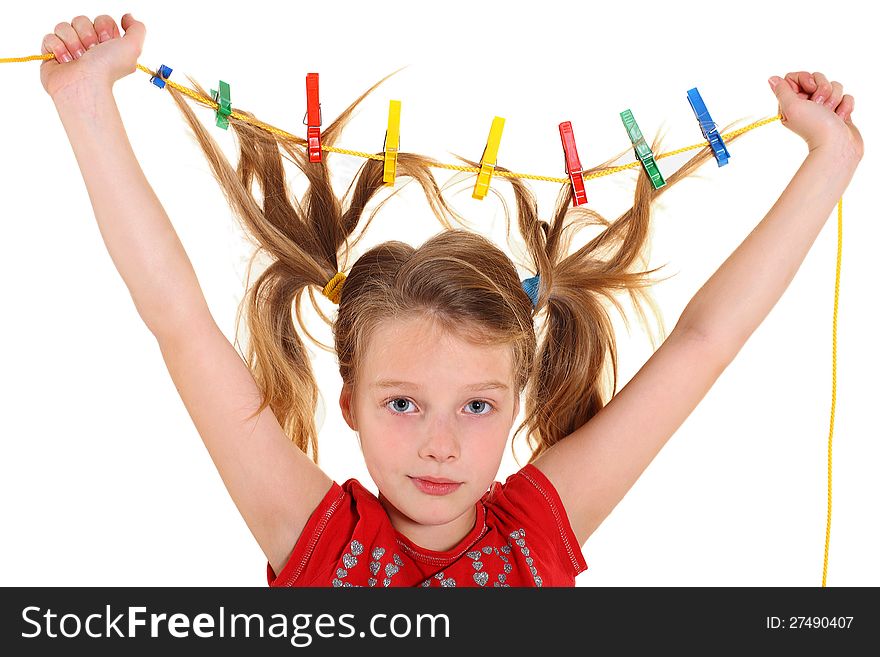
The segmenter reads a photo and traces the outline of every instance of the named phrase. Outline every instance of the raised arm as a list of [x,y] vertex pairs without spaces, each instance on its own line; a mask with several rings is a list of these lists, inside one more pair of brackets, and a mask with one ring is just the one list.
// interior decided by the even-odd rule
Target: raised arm
[[[173,335],[186,325],[187,317],[206,313],[206,302],[189,259],[165,211],[145,176],[131,148],[111,87],[106,80],[94,77],[73,81],[54,93],[52,98],[71,145],[86,186],[100,232],[113,262],[128,288],[139,314],[151,332],[159,338]],[[42,66],[74,66],[80,63],[61,64],[50,60]],[[83,57],[100,53],[88,51]]]
[[[798,121],[791,129],[803,131],[809,147],[808,156],[766,216],[698,292],[684,310],[677,325],[698,332],[721,354],[732,358],[769,313],[787,288],[850,181],[862,157],[863,145],[858,131],[848,118],[852,108],[852,96],[847,104],[843,98],[842,86],[836,82],[823,89],[816,86],[828,84],[825,76],[817,72],[818,83],[811,84],[812,75],[792,73],[776,87],[785,116],[790,111]],[[794,89],[806,89],[817,98],[823,97],[832,105],[823,107],[799,95]],[[846,121],[833,111],[839,104],[846,113]],[[784,124],[794,120],[786,117]],[[792,84],[788,80],[801,80]]]
[[[776,87],[785,124],[808,142],[809,154],[774,206],[754,230],[692,298],[671,334],[637,373],[592,419],[538,457],[533,464],[544,472],[558,490],[578,540],[582,545],[625,495],[652,460],[698,404],[783,293],[850,180],[863,152],[861,137],[848,116],[853,108],[853,96],[843,96],[839,82],[830,83],[817,72],[817,85],[807,73],[792,73]],[[808,100],[823,94],[831,104],[825,107]]]
[[[41,64],[41,80],[56,106],[82,173],[101,234],[112,260],[127,285],[140,316],[157,339],[171,377],[232,499],[275,570],[279,573],[312,511],[331,486],[331,479],[286,437],[269,407],[251,420],[262,399],[250,370],[214,322],[190,262],[162,206],[145,177],[130,146],[112,92],[113,81],[134,71],[145,33],[143,25],[126,14],[121,21],[126,34],[122,39],[111,17],[99,16],[93,24],[85,15],[59,25],[43,40],[43,52],[53,52],[57,58]],[[100,42],[97,34],[106,30],[112,38]],[[65,63],[65,57],[80,50],[85,53]]]

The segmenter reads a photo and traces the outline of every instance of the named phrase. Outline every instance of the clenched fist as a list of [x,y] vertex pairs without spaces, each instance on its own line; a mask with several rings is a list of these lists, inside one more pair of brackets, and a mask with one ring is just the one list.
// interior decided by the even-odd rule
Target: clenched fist
[[43,37],[41,52],[54,54],[54,59],[46,59],[40,67],[40,76],[43,87],[54,100],[61,95],[75,92],[84,85],[103,85],[111,88],[115,81],[135,71],[138,58],[142,51],[145,34],[145,25],[126,13],[122,18],[121,25],[126,34],[120,38],[120,32],[113,18],[107,15],[97,16],[93,23],[87,16],[76,16],[70,23],[62,22],[54,27],[54,32]]
[[864,147],[861,134],[852,121],[851,114],[854,108],[854,97],[843,93],[842,83],[830,80],[822,73],[801,71],[787,73],[785,78],[771,77],[768,81],[778,100],[782,123],[805,140],[811,151],[819,147],[840,148],[858,159],[862,158]]

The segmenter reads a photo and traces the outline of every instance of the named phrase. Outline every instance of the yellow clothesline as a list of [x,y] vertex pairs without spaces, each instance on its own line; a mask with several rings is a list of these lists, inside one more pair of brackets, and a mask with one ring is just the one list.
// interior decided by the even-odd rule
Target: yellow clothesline
[[[276,127],[232,110],[229,115],[237,119],[288,139],[303,141],[302,138]],[[220,104],[211,98],[203,96],[194,90],[167,79],[162,79],[165,83],[198,102],[215,110],[220,109]],[[561,177],[500,171],[496,170],[492,175],[568,184],[572,183],[568,177]],[[329,146],[321,144],[321,150],[381,161],[385,159],[384,155]],[[759,127],[780,119],[778,115],[757,121],[738,129],[720,135],[724,140],[729,139]],[[586,173],[582,174],[585,180],[604,176],[641,166],[641,162],[637,159],[630,163],[606,169],[600,172]],[[10,63],[54,59],[54,53],[15,58],[0,58],[0,63]],[[654,156],[654,160],[676,155],[683,152],[705,147],[709,142],[705,141]],[[432,167],[457,171],[478,173],[480,168],[443,163],[432,163]],[[137,68],[153,77],[158,77],[158,73],[138,63]]]
[[[837,325],[842,246],[843,214],[842,216],[842,197],[838,202],[838,237],[832,332],[832,390],[828,444],[827,499],[826,533],[822,577],[822,587],[826,587],[832,504],[832,444],[836,403],[836,379]],[[289,139],[305,141],[295,135],[232,110],[230,116]],[[219,103],[175,82],[165,79],[165,83],[198,102],[215,110],[219,110]],[[493,175],[552,182],[563,184],[572,184],[569,178],[516,173],[495,170]],[[321,150],[383,161],[384,155],[339,148],[321,144]],[[757,121],[738,129],[721,135],[722,139],[728,139],[780,119],[779,115]],[[637,159],[630,163],[596,172],[582,174],[585,180],[599,177],[641,166],[641,162]],[[53,52],[44,54],[17,58],[0,58],[0,63],[11,63],[55,59]],[[709,142],[705,141],[697,144],[654,155],[655,160],[706,146]],[[458,171],[480,173],[480,168],[440,163],[433,163],[432,167],[443,168]],[[138,63],[137,68],[152,76],[158,76],[157,72],[151,70]]]

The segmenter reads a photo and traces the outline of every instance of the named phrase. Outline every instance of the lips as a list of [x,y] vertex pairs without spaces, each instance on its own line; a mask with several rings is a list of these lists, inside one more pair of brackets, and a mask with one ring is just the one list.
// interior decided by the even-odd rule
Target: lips
[[449,494],[457,490],[463,483],[443,478],[429,477],[425,477],[410,477],[415,486],[422,492],[429,495],[440,496]]
[[424,481],[440,484],[454,484],[461,483],[454,480],[449,479],[445,478],[440,478],[428,476],[416,476],[415,479],[420,479]]

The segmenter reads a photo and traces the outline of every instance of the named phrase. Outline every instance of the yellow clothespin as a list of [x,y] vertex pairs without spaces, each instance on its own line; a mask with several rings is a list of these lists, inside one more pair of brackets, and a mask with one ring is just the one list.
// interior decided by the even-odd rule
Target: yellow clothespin
[[401,101],[397,100],[391,100],[389,107],[388,127],[386,132],[384,148],[385,155],[383,180],[388,185],[393,186],[395,181],[397,158],[399,147],[399,137],[400,123]]
[[473,192],[472,197],[481,200],[486,196],[494,169],[497,163],[497,158],[500,141],[505,121],[504,118],[495,116],[493,120],[486,146],[481,161],[481,166]]

